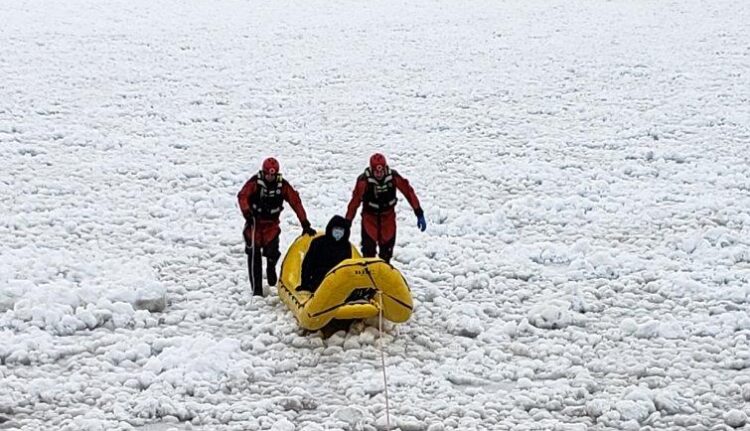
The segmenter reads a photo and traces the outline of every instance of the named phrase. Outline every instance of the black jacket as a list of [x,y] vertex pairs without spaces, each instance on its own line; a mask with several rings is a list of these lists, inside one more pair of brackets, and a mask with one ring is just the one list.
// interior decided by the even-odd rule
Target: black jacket
[[[331,269],[342,261],[352,257],[351,246],[349,241],[350,233],[350,226],[348,221],[343,217],[336,215],[329,222],[324,236],[313,239],[302,263],[301,285],[298,290],[305,290],[314,292],[325,276]],[[332,231],[334,227],[342,227],[345,231],[344,236],[337,242],[332,235]]]

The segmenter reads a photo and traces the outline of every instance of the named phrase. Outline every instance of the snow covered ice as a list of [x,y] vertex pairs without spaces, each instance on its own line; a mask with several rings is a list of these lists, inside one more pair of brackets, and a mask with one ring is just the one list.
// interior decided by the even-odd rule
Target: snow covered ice
[[[750,9],[744,1],[621,2],[517,1],[309,2],[20,0],[3,2],[0,12],[0,359],[0,430],[383,430],[495,430],[746,429],[750,405],[750,84]],[[264,299],[251,298],[235,195],[267,155],[278,157],[285,177],[297,188],[313,224],[320,229],[333,214],[343,213],[356,178],[376,150],[411,181],[424,206],[429,228],[421,234],[405,201],[398,208],[399,230],[394,262],[411,283],[417,309],[409,323],[386,326],[382,340],[387,367],[390,414],[387,421],[377,325],[368,321],[328,338],[302,333],[272,287]],[[282,216],[282,251],[301,230],[289,208]]]

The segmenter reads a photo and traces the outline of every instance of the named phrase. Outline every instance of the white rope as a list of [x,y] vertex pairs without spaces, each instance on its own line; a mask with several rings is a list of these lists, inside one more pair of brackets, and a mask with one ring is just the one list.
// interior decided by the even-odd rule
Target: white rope
[[[253,289],[253,297],[256,289],[255,284],[256,281],[254,277],[255,250],[255,220],[253,217],[253,222],[251,230],[251,242],[252,252],[251,259],[251,267],[250,282]],[[261,284],[261,292],[262,290],[262,282]]]
[[379,309],[379,347],[381,359],[381,364],[383,373],[384,389],[386,412],[386,431],[390,431],[391,428],[390,423],[388,388],[386,368],[385,360],[385,356],[382,344],[383,324],[383,303],[382,292],[379,292],[379,300],[380,304]]

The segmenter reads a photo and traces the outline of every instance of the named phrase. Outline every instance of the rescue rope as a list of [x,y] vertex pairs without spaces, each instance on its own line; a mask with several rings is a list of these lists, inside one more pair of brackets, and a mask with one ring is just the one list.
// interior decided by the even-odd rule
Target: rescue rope
[[378,293],[379,302],[378,325],[379,329],[378,346],[381,358],[381,367],[383,372],[384,390],[386,417],[386,431],[390,431],[391,428],[390,423],[390,411],[389,404],[387,375],[386,371],[385,356],[383,348],[382,336],[383,334],[383,293],[377,285],[368,267],[365,265],[365,271]]
[[[253,297],[256,290],[255,282],[257,281],[254,276],[255,252],[256,254],[255,247],[255,220],[254,218],[253,223],[251,230],[251,245],[252,249],[251,254],[252,252],[251,261],[251,267],[250,282],[253,289]],[[261,293],[262,291],[262,282],[261,284]]]
[[383,293],[379,291],[379,335],[379,347],[381,359],[381,364],[383,373],[384,389],[385,402],[386,418],[386,431],[390,431],[391,428],[390,423],[388,388],[387,375],[386,371],[385,356],[382,343],[383,325]]

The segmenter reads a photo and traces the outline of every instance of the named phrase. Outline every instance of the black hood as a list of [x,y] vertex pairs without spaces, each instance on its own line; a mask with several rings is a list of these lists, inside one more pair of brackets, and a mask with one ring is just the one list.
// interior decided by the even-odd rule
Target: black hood
[[332,231],[334,227],[340,227],[344,228],[345,232],[344,236],[341,241],[349,241],[350,234],[350,230],[349,223],[344,217],[337,215],[332,217],[327,226],[325,235],[332,240],[335,240],[332,236]]

